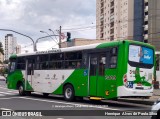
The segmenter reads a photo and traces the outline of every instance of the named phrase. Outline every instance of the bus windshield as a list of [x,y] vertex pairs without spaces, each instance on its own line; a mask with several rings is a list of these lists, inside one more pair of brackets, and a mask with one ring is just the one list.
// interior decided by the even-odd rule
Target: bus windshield
[[136,45],[130,45],[129,48],[129,63],[131,66],[135,66],[136,68],[136,66],[148,68],[152,68],[153,67],[154,59],[154,53],[153,49],[147,47]]
[[9,66],[9,72],[13,72],[15,70],[16,66],[16,59],[10,59]]

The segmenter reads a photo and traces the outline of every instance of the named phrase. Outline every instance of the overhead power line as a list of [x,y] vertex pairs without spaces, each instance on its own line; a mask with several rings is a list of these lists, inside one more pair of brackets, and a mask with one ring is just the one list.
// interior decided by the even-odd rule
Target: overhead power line
[[[83,30],[96,29],[96,27],[100,27],[100,26],[104,27],[104,26],[112,24],[110,23],[112,22],[107,22],[109,23],[106,23],[102,25],[96,25],[92,26],[94,25],[82,27],[73,27],[65,29],[66,28],[61,29],[64,31],[74,31],[78,30],[76,31]],[[117,24],[129,22],[136,22],[142,20],[146,19],[144,18],[146,17],[138,17],[140,18],[128,19],[123,19],[117,20],[115,23],[115,21],[111,23]],[[153,19],[155,17],[160,17],[160,15],[150,15],[149,14],[148,19]]]

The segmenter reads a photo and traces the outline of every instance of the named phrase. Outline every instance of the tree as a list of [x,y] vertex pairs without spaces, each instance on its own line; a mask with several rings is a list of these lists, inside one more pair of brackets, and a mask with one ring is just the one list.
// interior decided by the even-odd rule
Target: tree
[[9,60],[5,60],[4,59],[3,64],[8,64],[9,62]]
[[2,42],[0,42],[0,54],[1,52],[4,56],[4,52]]

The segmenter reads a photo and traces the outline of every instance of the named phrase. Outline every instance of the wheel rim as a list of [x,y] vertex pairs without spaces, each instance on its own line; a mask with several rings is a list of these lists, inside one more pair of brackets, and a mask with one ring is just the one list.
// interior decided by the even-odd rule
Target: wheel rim
[[23,86],[20,86],[19,89],[19,93],[22,94],[23,92]]
[[71,98],[72,94],[72,90],[69,88],[67,88],[65,92],[65,95],[67,99]]

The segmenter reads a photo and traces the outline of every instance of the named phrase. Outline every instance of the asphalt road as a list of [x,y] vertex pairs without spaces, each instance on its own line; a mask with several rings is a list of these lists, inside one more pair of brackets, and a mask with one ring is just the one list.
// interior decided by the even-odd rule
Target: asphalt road
[[[83,100],[84,101],[68,102],[64,101],[62,96],[54,96],[52,95],[46,98],[41,94],[39,93],[34,93],[33,92],[31,96],[19,96],[17,90],[11,90],[7,89],[5,82],[6,81],[0,81],[0,110],[7,111],[30,111],[41,112],[42,116],[43,117],[35,117],[33,118],[40,119],[150,119],[150,116],[109,116],[110,114],[113,115],[125,112],[131,112],[132,115],[134,111],[148,110],[152,109],[150,105],[141,104],[137,104],[130,102],[121,102],[109,100],[104,101],[100,102],[92,102],[87,99]],[[18,119],[29,119],[32,117],[19,117],[15,116],[17,117],[1,117],[4,119],[9,119],[13,118]],[[55,116],[43,116],[45,115],[57,115]]]

